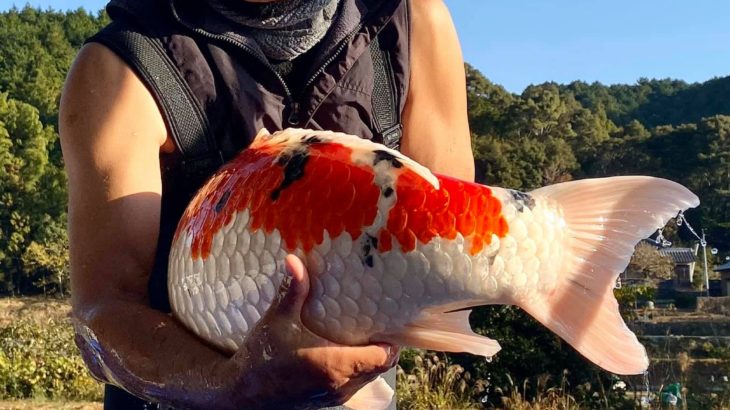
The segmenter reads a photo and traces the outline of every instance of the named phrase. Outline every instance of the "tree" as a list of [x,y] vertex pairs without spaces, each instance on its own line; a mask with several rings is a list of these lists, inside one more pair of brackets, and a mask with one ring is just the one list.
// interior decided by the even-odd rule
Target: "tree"
[[32,242],[47,243],[48,238],[53,237],[47,233],[57,223],[63,223],[65,219],[65,208],[53,201],[46,203],[46,198],[57,198],[65,196],[62,186],[48,183],[59,178],[60,170],[49,162],[49,149],[57,140],[52,127],[41,124],[38,112],[33,106],[10,98],[5,94],[0,94],[0,273],[4,280],[2,285],[5,291],[18,292],[30,286],[25,279],[22,257],[26,249]]
[[635,251],[627,268],[628,271],[642,275],[647,279],[652,280],[666,280],[672,278],[674,270],[674,264],[671,258],[661,254],[656,247],[646,243],[641,242],[635,247]]
[[0,62],[0,91],[8,92],[10,97],[31,104],[38,110],[42,123],[53,125],[57,124],[58,101],[65,76],[76,53],[84,40],[108,22],[108,17],[101,13],[96,17],[89,16],[82,9],[68,14],[50,11],[42,12],[28,6],[21,10],[13,9],[0,15]]

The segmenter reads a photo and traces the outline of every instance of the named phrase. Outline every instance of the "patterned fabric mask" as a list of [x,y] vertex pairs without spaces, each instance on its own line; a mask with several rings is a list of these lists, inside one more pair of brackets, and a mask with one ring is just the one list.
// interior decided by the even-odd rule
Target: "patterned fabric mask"
[[335,18],[340,0],[280,0],[267,3],[252,3],[241,0],[207,0],[211,7],[225,18],[248,29],[248,34],[256,40],[263,52],[270,60],[289,61],[304,53],[313,47],[324,37]]

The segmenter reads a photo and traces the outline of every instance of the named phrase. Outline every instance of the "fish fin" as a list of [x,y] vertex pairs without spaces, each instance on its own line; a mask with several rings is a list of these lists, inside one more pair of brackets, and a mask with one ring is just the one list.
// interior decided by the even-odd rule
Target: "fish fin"
[[387,335],[387,341],[397,345],[410,346],[417,348],[450,352],[465,352],[490,357],[497,353],[501,348],[498,342],[484,336],[474,333],[471,328],[468,320],[471,309],[453,312],[439,313],[423,312],[416,320],[405,326],[397,333]]
[[256,148],[267,145],[271,139],[272,135],[267,128],[261,128],[257,133],[250,145],[250,148]]
[[261,128],[258,132],[254,139],[257,139],[265,137],[271,135],[267,128]]
[[530,193],[535,199],[543,198],[557,202],[562,210],[568,234],[566,256],[555,287],[531,300],[515,301],[525,310],[569,343],[588,359],[605,369],[616,374],[638,374],[646,370],[649,363],[645,350],[621,317],[613,291],[617,277],[627,266],[637,243],[664,225],[680,211],[699,205],[699,199],[684,187],[671,181],[649,177],[634,176],[574,181],[541,188]]
[[388,408],[394,398],[394,390],[385,380],[381,375],[374,380],[363,387],[354,394],[344,405],[353,410],[383,410]]

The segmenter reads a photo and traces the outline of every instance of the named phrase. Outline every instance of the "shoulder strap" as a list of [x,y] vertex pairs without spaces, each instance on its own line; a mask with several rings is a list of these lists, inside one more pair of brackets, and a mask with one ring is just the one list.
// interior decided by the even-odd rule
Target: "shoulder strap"
[[402,135],[402,131],[400,107],[396,91],[396,84],[393,71],[388,53],[380,47],[380,43],[377,36],[372,41],[370,45],[370,51],[373,63],[374,72],[372,101],[375,131],[382,137],[383,144],[389,148],[398,150],[400,147],[400,140]]
[[159,40],[143,35],[128,25],[118,21],[114,21],[86,42],[99,42],[108,47],[116,53],[140,75],[145,83],[151,90],[153,95],[160,107],[170,133],[182,155],[183,172],[192,177],[205,178],[223,164],[223,157],[217,146],[204,111],[188,86],[165,52]]

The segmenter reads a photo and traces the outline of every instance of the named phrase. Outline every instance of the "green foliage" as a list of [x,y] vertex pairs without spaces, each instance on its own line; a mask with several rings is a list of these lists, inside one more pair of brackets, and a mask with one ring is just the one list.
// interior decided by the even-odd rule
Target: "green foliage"
[[639,301],[654,301],[656,293],[656,288],[652,286],[645,286],[624,286],[614,290],[614,294],[619,304],[620,309],[624,312],[628,312],[629,310],[636,309]]
[[[683,184],[700,196],[703,206],[687,214],[693,225],[706,228],[711,245],[722,250],[730,248],[730,104],[722,93],[730,88],[730,77],[690,85],[681,81],[665,80],[641,80],[635,85],[618,85],[607,87],[597,83],[574,82],[568,85],[549,83],[530,86],[520,95],[510,95],[502,88],[491,83],[472,67],[467,67],[467,86],[477,178],[481,182],[525,190],[557,182],[578,178],[634,174],[652,175],[671,179]],[[680,232],[680,240],[693,240],[687,232]]]
[[13,9],[0,15],[0,56],[0,91],[8,92],[11,97],[29,103],[39,111],[41,118],[45,124],[56,124],[59,97],[65,76],[78,49],[86,38],[94,33],[109,20],[103,13],[96,17],[91,16],[81,9],[74,12],[65,13],[50,11],[41,11],[30,7],[26,7],[21,10]]
[[59,254],[61,259],[65,259],[65,235],[62,228],[65,223],[65,185],[62,171],[49,160],[49,149],[56,141],[57,137],[51,126],[44,126],[39,119],[38,112],[33,106],[10,98],[5,94],[0,93],[0,282],[0,291],[20,292],[32,290],[34,286],[28,275],[33,273],[33,269],[25,269],[23,256],[31,245],[46,247],[48,252]]
[[[609,375],[588,361],[561,339],[516,306],[487,306],[475,309],[470,318],[472,328],[476,331],[500,342],[502,350],[489,361],[477,356],[466,354],[454,354],[450,355],[454,363],[460,365],[476,380],[489,380],[489,403],[500,407],[508,405],[501,397],[511,398],[514,408],[531,408],[522,406],[526,402],[536,402],[558,396],[567,401],[578,400],[581,406],[587,406],[596,390],[605,397],[611,382]],[[579,386],[585,389],[585,382],[595,390],[582,396]],[[521,388],[515,388],[514,380],[523,381]],[[522,402],[515,401],[516,391],[523,400]],[[576,397],[568,397],[571,393]]]
[[47,233],[47,237],[41,239],[41,242],[32,241],[25,250],[21,258],[25,275],[29,278],[35,288],[42,289],[44,295],[52,294],[64,294],[68,287],[70,278],[69,265],[68,242],[65,230],[58,224],[52,224]]
[[0,14],[0,121],[0,294],[11,293],[63,292],[67,280],[66,197],[66,182],[56,130],[60,94],[64,79],[74,56],[85,40],[110,20],[103,12],[93,17],[81,9],[71,12],[42,11],[29,7],[19,10],[14,8]]
[[[466,67],[469,112],[478,181],[524,190],[575,178],[635,174],[663,176],[683,183],[700,195],[703,205],[688,214],[691,224],[707,229],[711,245],[724,251],[730,249],[730,76],[696,85],[674,80],[641,80],[633,85],[603,86],[601,83],[574,82],[565,86],[552,83],[530,86],[518,96],[491,82],[469,65]],[[103,12],[93,17],[82,10],[64,13],[27,8],[0,13],[0,293],[64,292],[68,279],[67,239],[65,233],[66,212],[65,178],[56,131],[60,90],[71,61],[85,39],[109,21]],[[548,392],[563,392],[572,387],[575,400],[590,407],[604,406],[590,401],[596,391],[604,391],[610,380],[569,346],[517,308],[492,306],[478,309],[472,318],[474,328],[500,341],[504,349],[490,364],[473,356],[455,355],[444,369],[459,390],[467,372],[475,377],[468,382],[490,379],[493,386],[516,398],[513,380],[530,381],[522,385],[521,398],[547,397]],[[76,364],[61,363],[71,353],[46,356],[28,347],[42,342],[45,350],[62,352],[66,348],[45,339],[53,335],[70,343],[70,334],[44,333],[27,322],[1,330],[0,384],[5,396],[94,397],[98,394],[97,390],[88,390],[80,377],[61,386],[43,381],[47,375],[43,369],[58,369],[59,378],[69,377]],[[638,290],[617,290],[617,296],[624,307],[641,298],[653,297]],[[65,393],[65,388],[97,393]],[[691,240],[681,229],[677,240]],[[441,392],[433,400],[441,400],[449,394]],[[549,375],[543,383],[535,375]],[[548,380],[561,381],[548,387]]]
[[73,330],[68,322],[51,319],[41,325],[27,319],[22,319],[0,330],[0,399],[12,399],[43,398],[59,400],[99,400],[101,396],[101,385],[90,377],[79,355],[73,340]]

